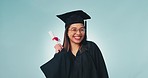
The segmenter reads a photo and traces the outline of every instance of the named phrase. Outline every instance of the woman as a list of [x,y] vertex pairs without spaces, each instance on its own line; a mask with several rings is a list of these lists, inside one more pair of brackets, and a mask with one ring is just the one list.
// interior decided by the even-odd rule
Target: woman
[[59,44],[55,45],[55,49],[60,52],[55,54],[54,58],[53,58],[48,62],[45,64],[41,66],[41,68],[47,78],[108,78],[108,75],[104,60],[102,56],[101,52],[97,45],[93,42],[85,40],[87,39],[86,30],[86,21],[83,20],[90,19],[90,16],[81,10],[76,10],[78,11],[74,11],[62,14],[56,16],[59,18],[65,23],[65,29],[63,46]]

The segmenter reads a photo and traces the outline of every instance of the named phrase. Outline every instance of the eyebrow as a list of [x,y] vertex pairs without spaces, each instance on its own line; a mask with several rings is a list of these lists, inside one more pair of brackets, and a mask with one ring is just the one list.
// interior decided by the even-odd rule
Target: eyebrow
[[[78,28],[76,27],[70,27],[70,29],[73,28]],[[81,27],[78,29],[84,28],[86,27]]]

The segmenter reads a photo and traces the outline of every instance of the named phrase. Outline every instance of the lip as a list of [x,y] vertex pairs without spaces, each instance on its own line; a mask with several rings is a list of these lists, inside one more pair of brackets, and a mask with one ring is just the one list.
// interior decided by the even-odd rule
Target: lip
[[79,40],[81,39],[81,36],[74,36],[74,39]]

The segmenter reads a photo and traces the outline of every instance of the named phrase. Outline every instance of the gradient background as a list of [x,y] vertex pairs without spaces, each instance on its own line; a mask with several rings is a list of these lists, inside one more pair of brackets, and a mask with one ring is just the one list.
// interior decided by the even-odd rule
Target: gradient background
[[55,51],[53,47],[55,44],[51,39],[49,35],[48,36],[48,31],[53,31],[63,42],[64,23],[56,17],[57,14],[61,14],[70,11],[74,10],[81,9],[88,13],[92,18],[91,20],[88,20],[88,40],[94,41],[100,48],[104,57],[106,63],[110,78],[148,78],[148,48],[148,0],[60,0],[4,0],[0,0],[0,78],[45,78],[42,72],[39,67],[53,57]]

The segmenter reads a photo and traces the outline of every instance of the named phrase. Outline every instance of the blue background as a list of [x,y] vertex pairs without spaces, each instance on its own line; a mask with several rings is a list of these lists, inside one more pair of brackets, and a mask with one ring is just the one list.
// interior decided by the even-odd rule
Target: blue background
[[54,32],[54,34],[60,38],[62,43],[63,39],[64,27],[64,23],[55,16],[59,14],[75,10],[81,9],[88,13],[92,18],[91,20],[88,20],[88,40],[94,41],[100,48],[104,57],[106,63],[110,78],[147,78],[148,68],[148,38],[148,0],[0,0],[0,78],[46,78],[42,72],[39,67],[46,62],[52,58],[55,52],[54,47],[55,43],[51,39],[48,33],[50,30]]

